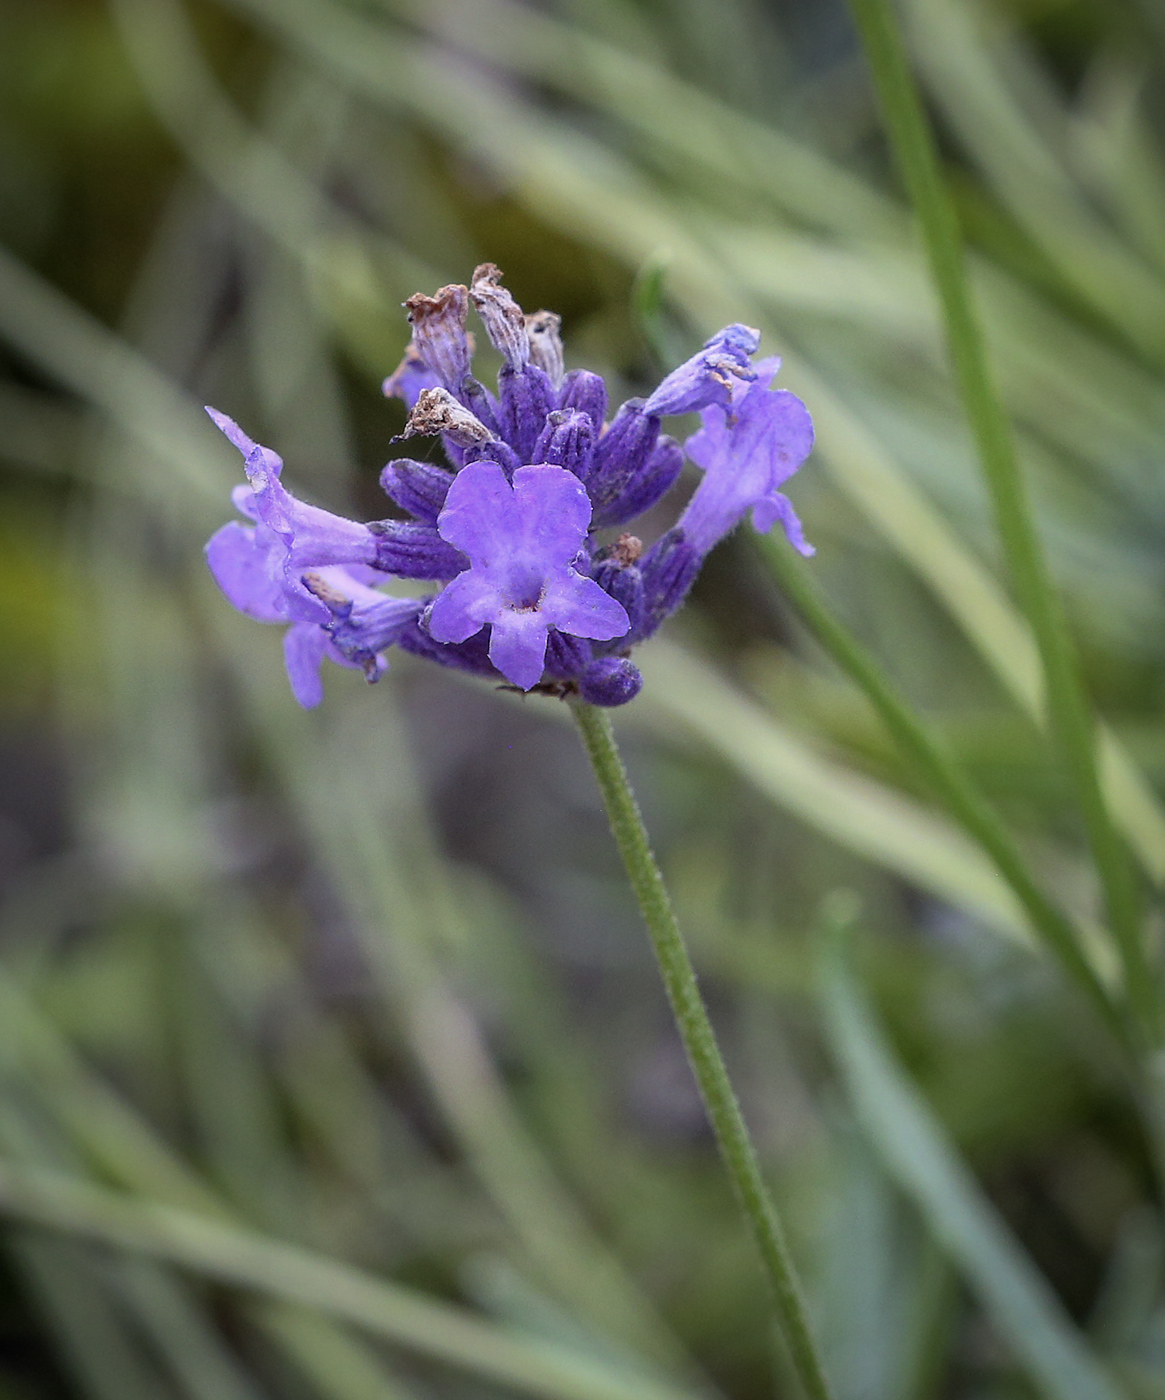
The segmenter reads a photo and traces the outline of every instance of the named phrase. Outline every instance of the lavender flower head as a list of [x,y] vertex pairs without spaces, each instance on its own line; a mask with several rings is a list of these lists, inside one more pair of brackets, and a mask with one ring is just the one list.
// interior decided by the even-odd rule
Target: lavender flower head
[[[708,552],[750,512],[754,528],[765,533],[778,522],[801,553],[812,554],[790,500],[779,490],[813,448],[813,425],[800,399],[769,387],[780,360],[753,361],[760,334],[742,324],[729,325],[667,377],[646,400],[630,399],[606,423],[607,391],[601,378],[584,370],[565,372],[558,317],[549,311],[524,315],[491,263],[478,267],[469,287],[453,285],[406,302],[414,335],[401,364],[383,386],[410,410],[404,437],[440,435],[450,466],[396,458],[382,472],[381,487],[411,518],[358,523],[296,500],[281,483],[282,460],[213,408],[206,411],[243,457],[248,484],[235,489],[234,504],[249,523],[229,522],[206,545],[210,570],[231,604],[257,621],[286,624],[285,657],[294,696],[305,708],[320,703],[323,659],[380,678],[391,646],[516,687],[612,706],[632,700],[643,682],[629,655],[682,603]],[[620,530],[663,499],[679,477],[685,453],[704,475],[678,523],[645,551],[638,537]],[[465,325],[470,304],[504,360],[495,394],[472,376],[473,339]],[[660,431],[662,417],[699,411],[702,427],[681,446]],[[380,590],[391,578],[436,581],[436,596],[398,597]]]

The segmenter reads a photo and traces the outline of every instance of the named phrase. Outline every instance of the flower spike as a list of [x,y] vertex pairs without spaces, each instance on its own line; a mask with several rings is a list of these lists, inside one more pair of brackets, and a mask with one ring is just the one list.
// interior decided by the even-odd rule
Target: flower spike
[[[403,437],[438,436],[450,465],[396,458],[381,473],[382,488],[411,518],[356,522],[299,501],[282,485],[282,460],[214,409],[207,412],[243,456],[247,481],[231,497],[243,518],[216,532],[206,549],[210,570],[231,604],[256,621],[286,624],[285,657],[294,695],[306,707],[320,702],[323,659],[379,677],[393,646],[452,669],[603,706],[624,705],[638,693],[643,679],[629,656],[683,603],[708,552],[748,514],[760,532],[779,522],[801,553],[812,554],[792,505],[780,489],[812,450],[813,424],[799,398],[769,387],[780,360],[753,361],[760,333],[742,324],[727,325],[644,399],[631,399],[607,421],[607,389],[601,377],[582,369],[564,373],[559,317],[545,310],[525,317],[493,263],[483,263],[469,281],[407,299],[413,339],[383,391],[403,399],[410,413]],[[600,535],[656,508],[678,479],[685,454],[704,474],[680,519],[647,547],[634,534]],[[496,397],[472,376],[473,339],[464,326],[470,300],[503,358]],[[428,579],[440,585],[432,599],[399,598],[377,587],[392,578]],[[661,432],[662,417],[699,411],[702,425],[682,446]]]

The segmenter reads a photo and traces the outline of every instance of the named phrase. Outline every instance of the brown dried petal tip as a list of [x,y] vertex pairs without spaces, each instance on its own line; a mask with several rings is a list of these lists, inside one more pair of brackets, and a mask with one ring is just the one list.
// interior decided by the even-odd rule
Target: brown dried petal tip
[[302,583],[312,594],[334,612],[339,612],[351,605],[351,599],[334,587],[321,575],[317,573],[307,573],[302,576]]
[[526,331],[526,319],[521,309],[509,291],[500,285],[502,274],[495,264],[485,263],[475,268],[469,294],[485,326],[491,342],[504,356],[509,367],[515,370],[522,368],[530,359],[530,347]]
[[417,293],[407,299],[404,305],[408,311],[415,345],[424,363],[438,375],[447,387],[459,389],[469,371],[470,349],[465,327],[468,305],[468,289],[462,284],[451,284],[442,288],[433,296]]
[[458,444],[466,447],[490,441],[493,437],[484,424],[471,412],[459,403],[444,389],[432,388],[421,393],[410,415],[402,437],[407,438],[419,435],[446,434]]
[[561,317],[555,313],[547,310],[539,310],[525,318],[531,361],[545,372],[555,388],[559,387],[564,377],[565,371],[563,348],[560,333]]
[[628,567],[636,563],[642,554],[642,539],[628,533],[621,533],[611,551],[611,557],[620,567]]

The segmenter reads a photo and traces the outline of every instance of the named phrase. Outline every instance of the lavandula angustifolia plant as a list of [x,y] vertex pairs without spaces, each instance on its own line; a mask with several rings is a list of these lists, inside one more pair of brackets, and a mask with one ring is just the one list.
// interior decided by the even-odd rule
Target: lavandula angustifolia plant
[[[213,409],[210,416],[244,456],[249,485],[235,490],[235,505],[253,524],[229,523],[208,542],[208,564],[233,605],[257,620],[288,623],[284,650],[293,692],[305,707],[321,700],[320,666],[325,657],[378,679],[392,645],[453,668],[570,699],[615,836],[652,939],[670,1001],[723,1155],[771,1280],[793,1360],[813,1400],[829,1396],[788,1250],[713,1032],[604,709],[631,701],[643,683],[629,656],[683,602],[709,551],[749,513],[763,533],[779,522],[798,551],[812,554],[791,503],[779,490],[813,448],[809,412],[792,393],[769,388],[780,360],[753,361],[760,334],[741,324],[726,326],[645,398],[628,400],[606,423],[607,389],[601,377],[584,370],[565,372],[558,317],[546,311],[526,317],[491,264],[483,264],[470,282],[407,300],[413,343],[384,388],[410,409],[404,436],[440,435],[450,467],[398,458],[383,469],[381,487],[412,519],[356,523],[296,500],[281,484],[281,460]],[[647,549],[623,528],[663,499],[680,476],[685,453],[704,475],[676,524]],[[466,318],[471,301],[503,360],[496,396],[473,378]],[[433,598],[391,598],[374,586],[386,577],[439,582]],[[661,431],[664,417],[700,412],[701,427],[682,447]]]
[[[357,523],[304,504],[289,494],[280,480],[281,460],[212,409],[211,417],[244,456],[249,485],[236,491],[235,504],[255,525],[227,524],[208,544],[209,567],[231,603],[255,619],[290,623],[285,645],[291,687],[303,706],[321,700],[320,664],[325,657],[378,679],[391,645],[529,691],[536,688],[606,706],[623,704],[638,692],[642,679],[628,656],[682,603],[709,551],[749,512],[762,532],[779,521],[801,552],[811,553],[791,504],[779,488],[808,455],[814,439],[809,415],[795,395],[768,387],[780,363],[775,357],[752,362],[759,334],[744,325],[728,325],[645,399],[629,399],[606,425],[607,389],[600,377],[581,369],[565,373],[557,317],[544,311],[525,317],[491,264],[477,268],[470,287],[455,285],[407,301],[414,339],[401,366],[384,386],[411,410],[405,436],[440,434],[452,469],[402,458],[388,463],[380,479],[385,492],[413,518]],[[678,523],[645,551],[638,537],[618,531],[660,501],[678,480],[685,453],[705,474]],[[504,360],[495,396],[473,378],[466,315],[472,301]],[[391,599],[374,588],[388,577],[440,582],[435,599]],[[681,447],[660,429],[663,417],[700,411],[703,426]]]

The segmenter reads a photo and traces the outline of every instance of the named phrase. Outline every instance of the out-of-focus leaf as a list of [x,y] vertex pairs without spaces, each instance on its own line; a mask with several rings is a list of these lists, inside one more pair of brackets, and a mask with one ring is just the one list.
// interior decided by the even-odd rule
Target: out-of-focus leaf
[[0,1209],[18,1218],[173,1262],[224,1283],[296,1303],[356,1324],[396,1344],[546,1400],[680,1400],[687,1393],[641,1375],[616,1371],[565,1349],[495,1327],[465,1311],[319,1255],[261,1236],[234,1229],[215,1219],[108,1192],[62,1175],[0,1166]]
[[102,1287],[94,1262],[86,1250],[73,1241],[47,1236],[41,1231],[23,1230],[14,1241],[14,1249],[59,1336],[63,1356],[84,1392],[94,1400],[169,1400],[168,1388],[128,1323],[124,1309],[118,1309]]
[[835,935],[822,954],[823,1005],[830,1043],[857,1115],[895,1182],[915,1201],[936,1238],[950,1254],[1035,1385],[1052,1400],[1118,1400],[1120,1392],[1073,1325],[1056,1296],[1009,1231],[957,1153],[924,1100],[895,1063],[871,1012],[844,960],[839,935]]
[[935,896],[963,908],[1020,941],[1028,942],[1026,924],[1011,894],[982,853],[941,815],[927,810],[900,794],[819,754],[705,665],[673,644],[658,640],[642,657],[647,701],[657,713],[680,721],[749,782],[833,840],[924,887]]
[[190,1294],[188,1286],[151,1260],[126,1259],[111,1270],[116,1287],[122,1291],[190,1400],[261,1400],[262,1392],[237,1359],[229,1353]]

